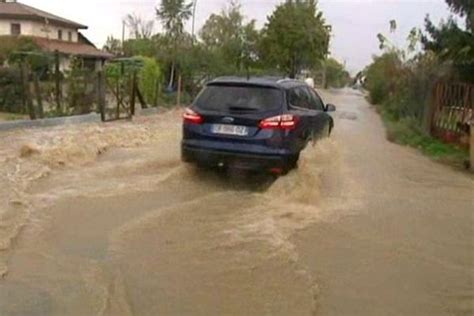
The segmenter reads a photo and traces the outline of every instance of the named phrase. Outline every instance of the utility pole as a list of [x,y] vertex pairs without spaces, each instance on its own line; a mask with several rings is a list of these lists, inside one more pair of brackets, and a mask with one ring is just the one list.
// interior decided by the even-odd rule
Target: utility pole
[[192,41],[194,45],[195,28],[195,24],[196,10],[198,0],[194,0],[193,11],[192,29]]
[[327,46],[328,52],[327,50],[324,57],[323,72],[323,88],[326,89],[328,88],[327,73],[327,63],[329,55],[329,49],[330,41],[331,37],[332,27],[331,25],[325,25],[325,27],[327,31],[328,39],[327,37],[327,42],[328,48]]
[[124,54],[124,49],[125,33],[126,23],[125,18],[122,22],[122,57]]

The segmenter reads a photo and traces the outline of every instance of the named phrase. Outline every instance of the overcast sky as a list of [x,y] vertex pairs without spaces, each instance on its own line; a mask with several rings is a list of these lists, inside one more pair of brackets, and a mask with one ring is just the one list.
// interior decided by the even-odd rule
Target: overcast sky
[[[398,30],[393,40],[400,44],[404,43],[404,39],[412,27],[421,27],[427,13],[435,21],[447,18],[450,14],[444,0],[320,0],[319,5],[328,23],[333,26],[333,35],[331,47],[331,54],[342,62],[346,62],[348,68],[353,72],[361,69],[370,62],[373,55],[379,52],[376,36],[379,32],[389,33],[389,21],[395,19],[398,24]],[[87,0],[75,1],[53,0],[21,0],[19,1],[89,26],[89,30],[84,32],[97,46],[101,47],[105,41],[108,35],[112,34],[116,37],[121,37],[121,22],[126,13],[135,13],[147,18],[154,18],[154,12],[159,0]],[[271,14],[275,6],[284,0],[241,0],[242,8],[247,18],[257,19],[259,27],[263,26],[267,16]],[[198,0],[196,16],[196,23],[199,28],[211,13],[218,13],[230,0]],[[188,23],[188,29],[191,30],[191,23]]]

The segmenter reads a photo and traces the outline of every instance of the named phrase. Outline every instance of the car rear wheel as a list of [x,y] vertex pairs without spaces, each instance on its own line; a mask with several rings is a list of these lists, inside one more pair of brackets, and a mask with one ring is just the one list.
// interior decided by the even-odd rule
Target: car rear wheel
[[324,129],[322,134],[325,139],[327,137],[328,139],[331,135],[331,127],[328,123]]
[[285,166],[284,170],[284,174],[286,174],[292,170],[297,168],[298,166],[298,162],[300,158],[300,154],[298,153],[299,154],[292,155],[287,158],[286,166]]

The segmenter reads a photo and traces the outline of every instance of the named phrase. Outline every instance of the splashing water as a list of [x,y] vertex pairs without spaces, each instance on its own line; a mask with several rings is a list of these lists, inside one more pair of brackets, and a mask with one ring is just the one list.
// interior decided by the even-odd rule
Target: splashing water
[[[327,181],[342,172],[338,144],[332,140],[323,140],[313,147],[308,147],[302,154],[298,169],[270,184],[264,179],[222,177],[212,172],[201,171],[181,165],[179,154],[180,125],[178,112],[174,111],[153,118],[107,125],[90,125],[21,132],[7,137],[15,146],[8,146],[8,164],[3,165],[8,185],[8,205],[2,209],[2,244],[3,274],[7,273],[6,263],[15,240],[23,227],[27,227],[23,239],[30,242],[17,245],[22,250],[11,259],[12,280],[28,282],[34,275],[56,305],[48,312],[59,315],[73,305],[76,310],[91,314],[130,315],[136,302],[146,298],[136,295],[132,289],[147,288],[147,275],[153,275],[159,265],[159,271],[173,275],[180,275],[206,262],[212,267],[208,272],[217,278],[228,278],[222,268],[243,269],[256,269],[267,260],[282,261],[281,272],[299,280],[294,286],[302,288],[297,291],[308,293],[307,299],[313,310],[319,287],[299,264],[291,237],[295,232],[319,221],[329,219],[334,215],[324,207]],[[74,304],[64,299],[65,295],[76,295],[81,292]],[[225,262],[213,262],[217,252],[226,257]],[[143,301],[143,313],[154,304]],[[59,292],[49,282],[62,284]],[[160,292],[152,284],[149,293]],[[168,281],[156,276],[164,285]],[[249,185],[248,180],[262,183]],[[162,261],[163,256],[169,257],[171,261]],[[235,277],[245,277],[240,271]],[[153,247],[155,241],[160,247]],[[35,262],[34,269],[29,262]]]

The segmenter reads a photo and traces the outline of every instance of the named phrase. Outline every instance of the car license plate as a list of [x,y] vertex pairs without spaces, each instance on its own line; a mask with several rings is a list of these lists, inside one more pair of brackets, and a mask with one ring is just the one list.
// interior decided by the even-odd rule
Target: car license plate
[[212,132],[215,134],[231,135],[242,136],[248,136],[249,132],[247,127],[243,126],[231,125],[224,125],[216,124],[212,126]]

